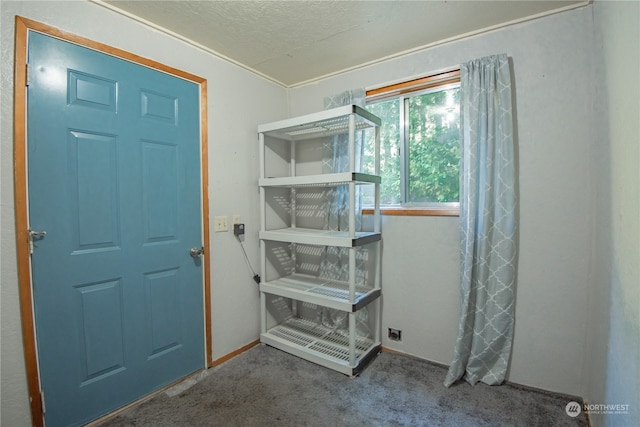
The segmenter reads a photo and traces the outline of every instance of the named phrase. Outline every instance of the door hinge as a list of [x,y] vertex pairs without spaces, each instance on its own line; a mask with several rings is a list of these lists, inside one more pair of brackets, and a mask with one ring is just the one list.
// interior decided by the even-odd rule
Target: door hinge
[[42,412],[43,416],[45,412],[44,401],[44,391],[45,390],[42,389],[38,390],[38,394],[34,397],[35,396],[29,396],[29,400],[32,404],[34,399],[37,399],[37,401],[40,401],[40,407],[42,410]]
[[26,67],[25,74],[26,72],[25,76],[26,86],[29,86],[30,84],[30,70],[29,63],[26,63]]

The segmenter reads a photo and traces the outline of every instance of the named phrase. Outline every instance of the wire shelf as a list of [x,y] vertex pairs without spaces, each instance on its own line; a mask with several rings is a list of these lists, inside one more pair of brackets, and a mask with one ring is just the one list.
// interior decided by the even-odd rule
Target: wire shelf
[[308,115],[259,126],[257,131],[266,135],[291,141],[297,141],[348,133],[349,127],[349,119],[351,114],[354,114],[355,120],[355,130],[362,130],[377,126],[380,126],[380,119],[363,109],[354,105],[350,105]]
[[303,274],[296,273],[284,277],[266,282],[261,284],[261,290],[268,293],[333,308],[344,311],[352,312],[358,310],[377,298],[380,294],[380,289],[360,285],[355,287],[354,301],[350,301],[349,283],[322,278]]
[[[289,345],[298,347],[314,354],[319,357],[326,358],[333,362],[343,363],[349,364],[349,339],[331,329],[310,321],[298,318],[292,318],[272,328],[264,335],[276,338]],[[375,345],[374,341],[368,338],[361,337],[357,337],[355,342],[356,346],[356,365]]]

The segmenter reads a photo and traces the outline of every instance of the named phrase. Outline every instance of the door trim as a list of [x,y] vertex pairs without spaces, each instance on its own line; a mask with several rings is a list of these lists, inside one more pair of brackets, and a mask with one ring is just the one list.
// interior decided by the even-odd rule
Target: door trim
[[193,82],[200,87],[200,139],[202,188],[203,244],[205,249],[203,257],[203,287],[205,334],[206,368],[213,366],[211,342],[210,242],[208,184],[208,138],[207,83],[206,79],[114,47],[91,40],[21,16],[16,16],[15,21],[14,94],[14,181],[16,244],[21,321],[27,380],[32,422],[35,427],[44,425],[42,398],[39,382],[39,374],[37,361],[36,338],[33,307],[32,281],[30,263],[28,227],[27,180],[27,142],[26,138],[27,120],[27,50],[28,31],[34,31],[88,48]]

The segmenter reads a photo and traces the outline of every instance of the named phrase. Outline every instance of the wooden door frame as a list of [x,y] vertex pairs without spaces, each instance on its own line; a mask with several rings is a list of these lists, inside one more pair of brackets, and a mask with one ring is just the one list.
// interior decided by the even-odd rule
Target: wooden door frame
[[208,124],[207,101],[207,80],[203,78],[111,46],[94,41],[21,16],[16,16],[15,21],[14,94],[14,170],[15,214],[18,278],[23,344],[32,422],[36,426],[42,426],[44,421],[37,358],[29,246],[27,190],[27,83],[28,31],[34,31],[88,48],[193,82],[200,87],[200,136],[202,189],[203,243],[205,249],[202,264],[204,269],[203,286],[205,333],[205,362],[207,368],[213,366],[211,342],[210,243],[209,234],[208,169]]

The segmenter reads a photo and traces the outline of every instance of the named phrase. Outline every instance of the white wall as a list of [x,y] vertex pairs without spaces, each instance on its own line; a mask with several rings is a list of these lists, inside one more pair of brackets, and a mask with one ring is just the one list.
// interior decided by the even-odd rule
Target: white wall
[[597,31],[596,60],[601,66],[602,77],[597,79],[601,121],[601,142],[596,151],[598,155],[593,164],[594,170],[600,170],[601,193],[595,210],[602,220],[596,223],[597,239],[594,246],[595,262],[602,267],[594,284],[589,331],[593,335],[587,353],[593,356],[586,368],[589,380],[584,396],[590,404],[628,404],[630,413],[626,415],[591,415],[593,425],[623,426],[640,424],[640,167],[640,13],[640,2],[596,1],[594,5],[594,17]]
[[[14,16],[21,15],[100,42],[112,45],[208,79],[209,120],[210,216],[239,214],[247,227],[245,246],[252,262],[258,262],[257,229],[259,225],[257,188],[258,169],[256,128],[258,124],[284,118],[287,113],[286,91],[282,88],[211,55],[92,3],[72,1],[22,2],[2,1],[1,6],[1,128],[0,132],[1,220],[1,258],[2,382],[1,425],[26,426],[31,424],[30,419],[22,345],[16,265],[13,192],[13,149],[12,128]],[[212,252],[211,266],[213,358],[218,358],[254,340],[259,336],[258,293],[233,234],[229,232],[211,234]]]
[[[290,107],[292,116],[321,109],[323,96],[358,87],[372,87],[421,75],[458,65],[462,62],[491,54],[506,53],[513,60],[517,121],[520,199],[520,248],[514,347],[509,381],[576,395],[582,395],[587,332],[587,296],[592,284],[590,272],[593,213],[593,147],[598,142],[594,136],[593,29],[591,6],[512,26],[475,37],[432,48],[410,55],[332,77],[317,83],[290,90]],[[403,329],[403,343],[384,340],[382,345],[427,359],[449,364],[453,352],[459,310],[458,235],[457,218],[388,216],[383,219],[383,331],[390,327]]]
[[[320,110],[323,96],[356,87],[370,87],[450,67],[470,59],[505,52],[513,59],[518,122],[520,186],[520,258],[513,358],[509,381],[582,396],[592,403],[624,403],[637,404],[640,322],[638,284],[639,199],[638,108],[638,87],[638,2],[612,6],[598,1],[594,5],[430,49],[289,91],[291,115]],[[209,145],[211,216],[240,214],[249,229],[245,245],[253,263],[258,261],[257,157],[255,125],[287,116],[287,94],[283,89],[230,64],[89,2],[1,2],[0,239],[1,260],[2,425],[30,425],[18,305],[13,198],[12,121],[13,15],[21,15],[180,68],[209,80]],[[383,299],[383,326],[403,329],[403,343],[384,341],[385,346],[448,365],[452,354],[458,319],[458,219],[441,217],[384,217]],[[258,294],[231,233],[212,233],[212,268],[213,356],[217,358],[259,337]],[[594,424],[624,424],[624,418],[596,418]],[[594,49],[596,28],[601,34],[602,48]],[[606,112],[606,124],[597,118]],[[605,74],[604,85],[595,84]]]

